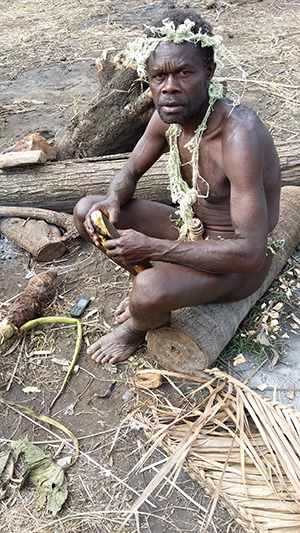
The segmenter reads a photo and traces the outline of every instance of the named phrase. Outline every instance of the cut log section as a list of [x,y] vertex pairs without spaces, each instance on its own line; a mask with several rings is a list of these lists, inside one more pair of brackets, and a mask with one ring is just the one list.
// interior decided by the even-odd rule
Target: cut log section
[[[106,194],[109,183],[116,173],[121,170],[128,159],[130,154],[121,154],[89,159],[81,159],[56,162],[48,162],[43,166],[0,171],[1,189],[0,206],[27,206],[71,213],[78,200],[87,195]],[[172,200],[168,189],[169,179],[166,169],[168,155],[164,154],[145,174],[138,183],[135,197],[170,204]],[[283,185],[300,185],[300,145],[298,141],[294,143],[283,143],[276,145],[280,160]]]
[[62,228],[66,230],[66,232],[59,240],[66,241],[78,237],[79,235],[74,223],[73,215],[61,212],[36,208],[27,207],[9,206],[0,206],[0,218],[5,217],[9,217],[30,218],[34,219],[43,220],[48,223],[55,225]]
[[154,356],[160,365],[167,369],[192,375],[211,366],[234,335],[241,322],[256,302],[267,290],[276,277],[278,275],[300,241],[300,187],[287,186],[282,189],[281,196],[280,219],[272,235],[273,239],[284,239],[284,255],[282,259],[275,255],[268,275],[261,287],[251,296],[238,302],[217,304],[207,304],[195,307],[181,309],[172,313],[171,327],[162,327],[148,332],[146,339],[149,353]]
[[60,258],[64,253],[66,249],[66,245],[61,239],[60,233],[59,229],[55,226],[47,224],[44,220],[33,220],[31,219],[27,221],[21,218],[2,218],[0,221],[0,229],[4,235],[10,239],[14,243],[29,252],[36,257],[38,261],[51,261]]

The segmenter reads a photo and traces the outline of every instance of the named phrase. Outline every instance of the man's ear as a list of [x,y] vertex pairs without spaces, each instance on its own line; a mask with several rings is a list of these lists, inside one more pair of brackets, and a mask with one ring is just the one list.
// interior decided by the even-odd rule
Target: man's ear
[[209,82],[213,78],[216,68],[216,63],[212,62],[207,65],[206,66],[206,81]]

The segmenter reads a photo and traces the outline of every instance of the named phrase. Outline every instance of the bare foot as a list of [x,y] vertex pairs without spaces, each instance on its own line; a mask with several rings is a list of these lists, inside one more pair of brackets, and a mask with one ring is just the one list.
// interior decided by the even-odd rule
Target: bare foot
[[124,322],[130,318],[131,316],[129,308],[129,297],[126,297],[119,305],[116,310],[115,314],[115,318],[116,322],[120,323],[120,324]]
[[126,360],[131,355],[132,355],[144,340],[146,332],[135,330],[132,326],[130,318],[113,331],[105,335],[90,346],[87,350],[87,354],[97,363],[115,363]]

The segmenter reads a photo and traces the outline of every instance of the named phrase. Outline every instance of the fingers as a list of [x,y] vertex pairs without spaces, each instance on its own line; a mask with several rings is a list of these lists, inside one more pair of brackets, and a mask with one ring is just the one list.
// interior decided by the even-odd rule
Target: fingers
[[114,250],[120,247],[120,238],[116,239],[110,239],[106,241],[104,245],[107,250]]

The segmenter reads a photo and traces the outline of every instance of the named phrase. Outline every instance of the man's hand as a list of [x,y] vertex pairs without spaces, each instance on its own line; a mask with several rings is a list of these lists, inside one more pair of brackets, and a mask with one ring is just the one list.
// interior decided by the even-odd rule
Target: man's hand
[[107,256],[114,261],[128,266],[146,263],[151,257],[151,252],[153,248],[152,238],[147,236],[132,229],[126,230],[118,230],[121,236],[119,239],[108,240],[105,244],[105,248],[107,249]]
[[99,237],[95,231],[91,220],[91,216],[92,212],[98,210],[104,213],[110,221],[114,224],[116,223],[119,217],[120,213],[120,207],[116,201],[109,197],[102,202],[94,204],[87,214],[85,220],[83,224],[86,231],[97,247],[102,247]]

